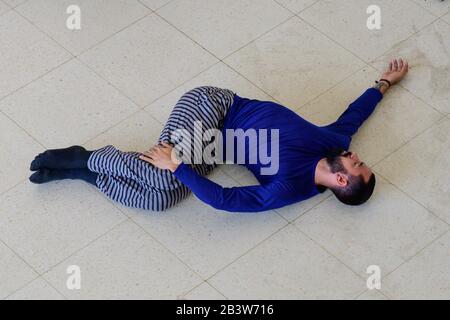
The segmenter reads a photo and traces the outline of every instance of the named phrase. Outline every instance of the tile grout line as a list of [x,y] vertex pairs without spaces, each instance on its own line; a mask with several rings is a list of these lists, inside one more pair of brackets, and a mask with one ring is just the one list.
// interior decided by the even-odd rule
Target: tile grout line
[[205,282],[206,283],[213,288],[222,295],[225,299],[226,300],[230,300],[230,298],[223,293],[215,286],[208,281],[206,279]]
[[[118,34],[129,28],[148,17],[154,14],[155,13],[154,11],[150,9],[150,11],[142,16],[133,21],[112,34],[94,44],[87,48],[76,54],[71,53],[73,56],[77,58],[100,45],[116,36]],[[138,0],[137,2],[142,5]],[[149,8],[145,6],[148,10]]]
[[205,284],[210,286],[215,290],[222,296],[227,300],[229,300],[229,298],[227,297],[221,292],[207,281],[205,279],[203,282],[193,288],[188,292],[184,295],[187,296],[202,285]]
[[392,299],[388,297],[385,293],[382,292],[382,290],[373,290],[367,289],[367,290],[355,297],[353,300],[357,300],[365,294],[374,291],[378,293],[384,297],[388,300],[392,300]]
[[164,7],[171,3],[172,2],[176,0],[170,0],[165,3],[157,8],[155,9],[150,8],[149,6],[142,2],[142,0],[136,0],[140,3],[151,10],[155,11],[159,10]]
[[323,32],[311,23],[304,19],[299,16],[300,12],[299,14],[296,14],[296,16],[299,20],[303,22],[315,30],[323,36],[341,48],[348,53],[362,62],[362,63],[367,65],[367,61],[357,55],[357,54],[343,46],[343,45],[336,40],[332,38],[325,33]]
[[[111,87],[117,91],[121,95],[132,103],[138,110],[130,115],[129,118],[143,108],[136,102],[100,74],[79,58],[78,57],[82,54],[94,48],[101,43],[108,40],[117,34],[121,32],[154,13],[151,9],[148,13],[111,35],[107,38],[99,42],[88,49],[77,55],[74,54],[55,39],[53,37],[43,30],[32,21],[13,8],[13,11],[33,25],[36,29],[55,43],[68,53],[71,57],[71,58],[57,66],[53,68],[44,74],[16,90],[12,92],[6,96],[0,98],[0,102],[10,95],[14,94],[24,88],[36,81],[39,80],[48,74],[58,69],[67,63],[75,60],[83,65],[92,72],[98,77],[104,81],[106,85]],[[105,130],[101,134],[107,131],[115,126],[114,124],[111,128]],[[37,140],[29,134],[33,139],[37,141]],[[26,131],[23,127],[19,127]],[[85,143],[89,142],[91,139],[85,142]],[[39,144],[43,146],[40,142]]]
[[[423,99],[407,88],[401,83],[398,84],[398,86],[410,94],[418,100],[420,101],[424,104],[438,113],[444,116],[446,116],[446,114],[439,110],[434,106],[432,105],[427,101]],[[373,68],[377,70],[379,70],[378,69],[371,65],[369,65]]]
[[429,213],[444,223],[448,225],[448,223],[435,213],[420,202],[418,201],[411,195],[405,191],[399,186],[398,186],[392,181],[385,176],[379,171],[376,170],[376,166],[377,166],[398,152],[405,148],[418,138],[434,128],[437,125],[443,121],[448,118],[446,116],[442,116],[442,117],[435,121],[428,127],[424,129],[416,135],[411,138],[405,142],[391,153],[372,165],[373,171],[378,175],[385,179],[387,181],[399,191],[417,204],[423,208]]
[[[52,270],[63,264],[64,262],[73,257],[89,246],[102,238],[115,229],[124,224],[130,220],[126,215],[125,217],[127,218],[122,221],[118,223],[100,235],[98,236],[82,247],[81,247],[72,253],[62,259],[53,265],[49,267],[46,271],[42,272],[42,274],[38,273],[42,279],[44,279],[47,283],[51,284],[45,277],[45,275],[49,273]],[[70,300],[70,299],[60,292],[66,299],[66,300]]]
[[[412,3],[416,5],[432,15],[440,18],[445,16],[449,11],[443,14],[437,14],[432,11],[433,10],[426,8],[428,7],[423,6],[416,1],[412,0],[410,0],[410,3]],[[442,1],[444,0],[440,0]]]
[[[146,230],[141,227],[139,224],[136,223],[132,218],[129,217],[129,220],[132,220],[136,224],[137,224],[140,228],[143,229],[144,231],[148,233]],[[267,239],[273,236],[273,235],[282,230],[284,227],[283,228],[277,231],[275,233],[268,237]],[[146,110],[144,110],[148,105],[143,107],[144,107],[139,110],[136,113],[139,112],[139,111],[144,110],[145,112]],[[186,83],[190,81],[193,79],[198,76],[198,75],[197,76],[195,76],[194,77],[186,81]],[[155,100],[155,101],[170,93],[168,93],[161,96],[162,96]],[[179,87],[183,85],[181,85],[177,87],[171,91],[170,91],[171,92],[179,88]],[[112,229],[106,232],[105,234],[114,229],[116,226],[112,228]],[[205,282],[206,282],[214,288],[212,285],[208,283],[208,280],[205,280]],[[260,244],[258,244],[253,248],[248,251],[250,251],[256,247]],[[219,63],[219,62],[224,62],[221,60],[215,64],[213,66]],[[151,234],[149,234],[152,238],[155,238]],[[234,71],[237,72],[238,74],[241,74],[235,70],[233,69]],[[201,72],[199,75],[202,74],[205,70]],[[47,280],[44,277],[42,277],[45,281]],[[124,28],[123,30],[120,30],[122,31],[130,26]],[[260,90],[267,94],[264,90]],[[56,266],[54,266],[48,270],[50,270]],[[321,203],[330,197],[327,198],[321,202]],[[92,47],[92,48],[99,44],[99,43]],[[38,80],[36,79],[32,81],[33,83],[34,81]],[[247,79],[249,82],[252,83],[252,84],[255,85],[250,81]],[[125,221],[128,221],[128,219],[121,223],[124,223]],[[154,117],[150,114],[150,112],[148,112],[150,114],[150,116]],[[238,259],[236,259],[236,260],[240,259],[241,257],[238,258]],[[220,291],[215,288],[216,290],[219,291],[220,294]],[[168,4],[167,2],[164,6]],[[109,129],[106,130],[105,132],[108,131]],[[92,242],[96,241],[96,240],[93,240]],[[236,52],[241,49],[238,49]],[[361,70],[356,71],[355,73]],[[104,80],[106,81],[107,80],[102,78]],[[227,174],[229,176],[225,171],[224,173]],[[309,210],[304,213],[307,213]],[[73,60],[73,59],[71,59],[69,61]],[[164,248],[168,249],[164,246]],[[219,271],[222,271],[224,268],[222,270],[219,270]],[[323,95],[321,94],[318,96]],[[396,151],[392,152],[395,153]],[[264,242],[265,240],[261,241]],[[169,4],[171,1],[169,1]],[[246,46],[249,45],[247,44]],[[60,67],[58,66],[57,68]],[[207,70],[210,69],[208,68]],[[95,138],[91,139],[92,140]],[[409,142],[405,143],[406,144]],[[150,15],[149,13],[148,15]],[[90,50],[89,48],[88,50]],[[225,65],[226,63],[224,63]],[[257,85],[256,87],[258,87]],[[386,156],[387,158],[388,156]],[[255,41],[255,40],[252,40]],[[68,62],[68,61],[65,61]],[[367,65],[367,62],[366,65]],[[109,85],[109,82],[108,82]],[[157,119],[154,119],[157,120]],[[21,182],[19,183],[20,184]],[[287,221],[286,219],[285,220]],[[73,254],[74,255],[75,253]],[[235,262],[235,261],[232,261]],[[316,3],[318,3],[316,2]],[[124,122],[122,121],[122,122]],[[24,181],[26,181],[24,180]],[[288,222],[290,222],[288,221]],[[102,237],[100,236],[100,237]],[[158,242],[160,242],[158,241]],[[161,245],[163,245],[161,244]],[[66,260],[67,258],[65,260]],[[201,277],[201,278],[203,278]],[[202,47],[203,48],[203,47]],[[317,98],[317,97],[316,98]],[[3,98],[2,98],[3,99]],[[276,99],[275,99],[276,100]],[[320,203],[319,203],[320,204]],[[123,212],[122,212],[123,213]],[[127,216],[127,215],[126,215]],[[285,226],[286,227],[286,226]],[[84,248],[83,248],[84,249]],[[81,249],[80,249],[81,250]],[[14,252],[14,251],[13,251]]]
[[[137,226],[138,228],[146,234],[154,241],[160,246],[166,250],[169,254],[177,260],[183,265],[194,275],[203,281],[198,284],[198,285],[202,285],[200,284],[205,281],[204,277],[200,274],[192,267],[183,260],[181,258],[165,245],[151,233],[148,231],[131,217],[129,218],[130,222]],[[188,293],[186,292],[182,292],[182,295],[186,295]]]
[[438,119],[433,122],[428,126],[410,138],[406,140],[398,147],[392,151],[392,152],[385,156],[381,159],[374,163],[371,167],[374,168],[380,164],[388,158],[392,156],[399,151],[410,144],[414,140],[418,138],[434,127],[438,124],[446,119],[447,117],[443,115]]
[[[435,243],[446,235],[449,231],[450,230],[447,230],[441,234],[434,239],[429,243],[420,249],[419,248],[418,252],[409,258],[405,260],[398,266],[395,269],[383,276],[384,279],[388,278],[395,272],[403,266],[410,262],[419,255],[434,244]],[[386,293],[384,294],[389,297],[390,295]]]
[[[123,224],[127,222],[129,219],[126,215],[124,215],[124,219],[121,221],[115,224],[110,228],[102,233],[92,240],[90,241],[86,244],[73,252],[62,258],[57,262],[41,273],[38,274],[43,277],[44,277],[44,275],[51,271],[53,269],[60,265],[67,260],[72,257],[79,253],[86,248],[118,227]],[[122,211],[121,214],[123,214]]]
[[[159,123],[164,124],[156,118],[150,112],[145,109],[155,102],[166,96],[198,77],[205,72],[209,70],[221,62],[225,65],[250,83],[275,101],[279,101],[278,100],[243,75],[232,67],[227,64],[224,60],[235,53],[252,43],[291,19],[295,18],[295,14],[288,18],[251,41],[223,58],[222,59],[218,57],[213,53],[208,50],[170,22],[163,17],[156,11],[152,12],[163,20],[173,28],[182,34],[196,45],[203,49],[211,55],[218,60],[218,61],[199,73],[195,75],[191,78],[187,80],[180,85],[174,88],[168,92],[163,94],[144,106],[142,107],[138,104],[141,109],[145,111],[155,120]],[[86,143],[90,142],[102,134],[108,131],[117,125],[131,118],[132,114],[131,116],[123,120],[119,123],[108,129],[103,132],[95,137],[87,141]],[[109,83],[110,82],[102,77],[102,76],[85,64],[88,67],[99,76],[103,79]],[[135,103],[137,103],[133,101],[130,97],[129,99]],[[166,5],[173,1],[173,0],[166,4]]]
[[[246,251],[238,257],[232,261],[221,268],[212,275],[205,280],[209,282],[214,277],[221,272],[242,258],[265,242],[267,241],[274,236],[279,233],[290,225],[293,225],[295,220],[291,222],[287,219],[281,216],[281,218],[285,220],[286,224],[278,229],[268,236],[255,244],[254,246]],[[302,216],[306,214],[314,209],[321,204],[330,197],[330,196],[325,199],[319,203],[307,210],[302,214]],[[240,185],[241,184],[232,178],[235,181]],[[277,211],[276,214],[280,215]]]
[[[335,259],[344,266],[355,275],[360,279],[364,281],[368,280],[364,278],[360,273],[356,271],[346,263],[318,242],[297,226],[296,223],[292,223],[293,227],[306,237],[316,245],[326,252],[329,255]],[[360,294],[363,294],[366,290],[365,288]]]
[[[145,233],[152,239],[162,247],[180,262],[191,272],[196,275],[196,276],[202,280],[203,281],[189,290],[189,291],[182,293],[183,297],[187,295],[195,289],[200,286],[204,283],[208,281],[192,267],[174,252],[159,240],[153,234],[148,231],[130,216],[123,211],[118,205],[115,205],[116,208],[126,216],[129,217],[129,220]],[[229,299],[223,293],[212,285],[208,283],[211,286],[223,296],[227,299]]]
[[223,271],[239,260],[258,247],[263,243],[267,241],[274,236],[280,232],[288,227],[289,227],[290,223],[286,223],[271,234],[259,241],[252,247],[247,250],[236,258],[222,267],[221,267],[214,273],[205,279],[208,283],[213,278],[221,272]]
[[34,267],[30,264],[19,254],[8,245],[4,240],[0,238],[0,243],[2,244],[6,247],[20,260],[27,266],[28,266],[35,275],[35,277],[31,280],[27,282],[22,286],[18,288],[3,298],[2,300],[6,300],[7,299],[16,293],[25,288],[33,282],[37,280],[37,279],[41,279],[57,292],[67,299],[62,293],[45,279],[42,276]]
[[[274,27],[263,33],[252,40],[238,49],[227,55],[223,58],[218,57],[212,52],[211,52],[184,32],[174,25],[169,21],[163,17],[157,12],[154,13],[162,19],[176,30],[182,34],[196,45],[198,46],[210,54],[215,58],[219,60],[215,63],[217,64],[221,62],[226,66],[230,68],[239,75],[245,79],[254,86],[270,97],[276,101],[278,100],[254,83],[248,79],[238,71],[228,65],[225,61],[230,56],[251,44],[286,22],[295,17],[295,15],[291,16]],[[201,73],[193,77],[184,83],[186,83],[194,79],[204,72]],[[146,106],[146,107],[150,105],[164,96],[163,95]],[[177,86],[179,87],[174,88],[171,92],[177,89],[182,86]]]
[[57,69],[70,62],[71,61],[73,61],[74,57],[70,57],[65,61],[56,66],[49,69],[39,76],[16,89],[9,93],[4,96],[0,96],[0,102],[2,102],[8,98],[9,97],[15,94],[37,81],[43,78]]
[[[46,149],[45,145],[44,145],[32,135],[30,133],[11,117],[6,113],[4,111],[0,110],[0,115],[2,115],[12,122],[13,122],[13,124],[21,130],[33,140],[33,141],[44,149]],[[1,192],[0,194],[2,194]]]
[[440,21],[442,21],[447,24],[450,25],[450,20],[449,22],[443,18],[449,13],[446,14],[441,17],[440,16]]
[[415,32],[408,36],[404,39],[396,43],[384,52],[378,56],[377,56],[369,61],[368,62],[369,65],[372,65],[374,62],[390,52],[396,47],[411,39],[419,33],[423,31],[441,19],[439,17],[435,17],[435,19],[430,22],[431,23],[426,24]]
[[23,183],[28,180],[28,178],[24,178],[22,179],[18,182],[9,188],[1,192],[0,193],[0,198],[2,197],[11,191],[16,188]]
[[286,6],[279,2],[279,0],[272,0],[281,6],[282,7],[291,12],[295,15],[299,14],[308,9],[312,7],[317,4],[317,3],[322,0],[316,0],[312,3],[308,5],[299,11],[297,12],[290,9]]
[[[65,50],[69,52],[72,57],[72,58],[67,61],[66,62],[66,63],[73,60],[74,59],[76,59],[82,63],[109,84],[112,85],[110,82],[105,79],[94,70],[91,69],[91,68],[65,48],[55,40],[46,33],[42,31],[39,27],[35,26],[30,20],[29,22],[31,23],[43,33],[48,37],[57,43]],[[186,81],[186,82],[170,91],[171,92],[177,89],[186,83],[192,80],[207,70],[208,70],[219,63],[219,62],[223,62],[225,64],[223,61],[194,41],[188,37],[193,42],[198,45],[209,53],[217,59],[219,60],[205,70],[204,70],[197,75]],[[52,267],[41,275],[44,279],[45,279],[42,275],[54,268],[61,263],[77,253],[99,238],[101,237],[101,236],[96,239],[95,239],[82,248],[81,248]],[[126,215],[125,213],[125,216],[136,224],[142,229],[167,250],[169,249],[166,247],[144,229],[131,218]],[[170,254],[171,253],[196,274],[202,279],[204,278],[201,276],[196,272],[176,255],[175,255],[169,250]],[[184,34],[184,32],[182,32],[171,24],[168,21],[157,14],[157,15],[168,23],[173,27],[180,32]],[[283,21],[283,22],[276,26],[272,29],[266,32],[267,33],[274,29],[286,21]],[[170,93],[167,93],[154,100],[155,101]],[[118,32],[120,32],[131,26],[132,24],[130,25]],[[145,109],[145,108],[153,102],[143,107],[141,110]],[[44,76],[44,75],[40,77],[39,78],[32,81],[33,82],[39,79]],[[293,18],[295,16],[293,16],[286,20],[287,21]],[[269,96],[272,96],[268,94],[264,91],[264,90],[260,90],[265,93]],[[113,227],[112,229],[105,232],[105,234],[115,228]],[[254,84],[250,81],[248,81],[257,87],[258,89],[259,87]],[[135,102],[129,98],[125,94],[125,96],[133,102]],[[100,43],[98,43],[90,49],[92,49],[97,45]],[[113,86],[118,91],[123,94],[122,92]],[[148,16],[152,14],[152,12],[147,15]],[[47,73],[49,73],[54,70],[52,70]],[[219,293],[220,293],[220,291],[216,289]],[[27,21],[29,20],[24,17]],[[60,66],[57,67],[53,69],[56,69]],[[149,113],[152,117],[153,118],[154,118],[150,113]],[[18,14],[22,16],[19,12]],[[159,122],[156,118],[155,120]],[[89,140],[89,141],[94,139],[94,138]],[[105,131],[105,132],[109,130],[109,129]],[[236,73],[240,74],[239,72]],[[122,122],[125,121],[124,119]],[[282,218],[285,220],[287,219]],[[261,35],[262,36],[265,34]],[[254,41],[257,39],[253,40]],[[137,110],[136,113],[138,112]]]
[[[139,108],[137,110],[128,116],[124,118],[115,124],[114,124],[108,128],[83,143],[88,144],[103,134],[104,134],[112,129],[117,127],[131,118],[140,112],[144,112],[148,114],[152,119],[162,125],[165,125],[160,120],[155,117],[152,113],[146,110],[150,105],[166,96],[175,91],[181,87],[185,85],[192,80],[220,63],[220,60],[213,64],[204,70],[203,70],[192,78],[184,82],[179,86],[162,95],[154,100],[150,103],[142,107],[132,100],[130,101]],[[99,76],[96,72],[92,70],[94,72]],[[101,78],[106,81],[108,80]]]
[[[364,66],[353,72],[342,80],[341,80],[337,83],[328,89],[316,96],[308,100],[304,103],[295,109],[294,111],[299,112],[309,104],[319,99],[338,87],[345,82],[350,79],[358,73],[370,68],[375,69],[370,66],[371,65],[365,64]],[[368,88],[370,88],[371,84],[368,84]]]
[[[234,71],[239,75],[251,83],[251,84],[276,101],[278,100],[254,83],[248,79],[238,71],[228,65],[225,61],[226,59],[254,42],[258,40],[277,28],[291,19],[292,19],[296,16],[291,12],[292,16],[291,16],[270,29],[263,33],[255,37],[255,38],[239,48],[222,58],[219,57],[205,48],[199,43],[193,39],[188,35],[159,14],[159,13],[155,11],[156,16],[157,15],[167,23],[179,32],[199,46],[210,54],[214,57],[219,60],[217,63],[221,62],[225,65],[230,68]],[[186,81],[188,82],[199,76],[201,73]],[[163,95],[146,106],[146,107],[164,96]],[[174,88],[171,92],[177,89],[182,86],[177,86],[179,87]]]
[[[65,64],[74,60],[78,61],[92,72],[98,77],[104,81],[106,85],[111,87],[117,91],[121,95],[132,103],[138,109],[129,116],[115,124],[114,124],[109,128],[84,143],[85,144],[89,142],[104,133],[133,116],[143,109],[140,105],[123,92],[86,63],[80,59],[78,57],[82,54],[94,48],[98,45],[108,40],[117,34],[121,32],[154,13],[151,9],[148,13],[138,19],[134,21],[130,24],[111,35],[107,38],[97,43],[88,49],[77,55],[75,55],[69,50],[56,40],[50,35],[43,30],[32,21],[13,8],[12,10],[26,20],[31,24],[39,31],[50,39],[67,52],[71,57],[70,59],[50,70],[41,76],[37,78],[16,90],[4,97],[0,98],[0,102],[7,97],[17,92],[50,73],[61,67]],[[45,146],[27,132],[28,134],[42,146],[46,148]],[[26,131],[23,127],[19,126],[22,130]]]
[[[407,40],[408,40],[418,33],[422,31],[440,19],[440,18],[433,15],[435,19],[429,23],[424,25],[424,26],[417,31],[412,34],[404,39],[398,42],[393,46],[378,56],[372,59],[368,59],[368,61],[360,57],[355,53],[349,49],[348,49],[336,40],[335,40],[319,29],[311,23],[304,19],[299,16],[300,13],[295,15],[302,21],[306,23],[317,31],[342,48],[366,64],[371,66],[371,64],[370,63],[378,59],[386,54],[391,51],[394,47],[399,45]],[[314,5],[320,1],[320,0],[314,4]]]
[[384,179],[390,183],[388,184],[390,184],[401,193],[411,200],[424,209],[430,214],[443,223],[448,226],[450,226],[450,224],[444,220],[439,216],[428,208],[423,204],[419,202],[410,195],[395,184],[385,176],[380,173],[381,172],[376,171],[377,175],[381,176]]

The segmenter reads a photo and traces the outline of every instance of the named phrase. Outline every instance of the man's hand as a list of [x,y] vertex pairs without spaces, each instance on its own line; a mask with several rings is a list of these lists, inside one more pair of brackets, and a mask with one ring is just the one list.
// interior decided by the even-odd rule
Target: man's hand
[[409,65],[407,61],[400,58],[401,59],[395,59],[390,62],[389,69],[382,75],[382,79],[385,79],[391,82],[392,86],[400,82],[407,74],[409,70]]
[[180,163],[173,154],[173,147],[168,144],[163,142],[163,143],[152,148],[148,151],[143,153],[140,157],[140,159],[151,164],[160,169],[165,170],[169,170],[174,173],[178,167]]

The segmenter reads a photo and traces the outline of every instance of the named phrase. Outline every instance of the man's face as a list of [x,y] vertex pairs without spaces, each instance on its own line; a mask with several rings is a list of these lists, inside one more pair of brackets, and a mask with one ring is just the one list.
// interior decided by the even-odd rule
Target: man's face
[[367,183],[370,179],[373,173],[371,169],[363,162],[361,161],[356,153],[346,151],[341,154],[340,159],[343,166],[350,175],[355,176],[363,176],[364,181]]
[[[371,170],[365,163],[361,161],[356,153],[351,152],[340,149],[332,149],[327,158],[328,165],[330,166],[332,172],[336,174],[337,179],[337,183],[342,186],[346,185],[348,183],[348,179],[347,175],[356,176],[362,176],[365,182],[367,183],[372,175],[373,174]],[[341,172],[346,172],[346,174],[342,174]]]

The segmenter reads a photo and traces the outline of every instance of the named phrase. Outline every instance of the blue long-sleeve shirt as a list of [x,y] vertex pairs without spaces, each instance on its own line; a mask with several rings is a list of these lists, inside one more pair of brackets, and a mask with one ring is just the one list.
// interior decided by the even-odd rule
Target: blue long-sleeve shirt
[[[315,185],[315,173],[318,162],[327,156],[331,149],[336,148],[349,149],[352,137],[373,112],[383,97],[379,90],[372,88],[366,91],[360,98],[353,102],[337,121],[329,125],[320,127],[307,121],[291,110],[274,102],[253,100],[236,96],[224,123],[224,132],[228,129],[256,129],[279,129],[279,169],[276,175],[262,175],[261,170],[265,165],[260,162],[245,165],[255,176],[261,184],[256,186],[225,188],[198,174],[187,164],[181,164],[173,174],[194,193],[200,200],[217,209],[232,212],[260,212],[279,208],[308,199],[324,191]],[[247,157],[251,147],[246,145]]]

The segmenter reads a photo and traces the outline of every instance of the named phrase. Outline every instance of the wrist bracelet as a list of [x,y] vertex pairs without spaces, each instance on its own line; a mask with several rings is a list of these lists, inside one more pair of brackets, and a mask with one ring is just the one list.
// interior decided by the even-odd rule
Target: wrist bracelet
[[392,84],[389,80],[383,79],[378,80],[380,81],[376,81],[377,85],[379,82],[386,82],[389,86],[390,88],[392,85]]

